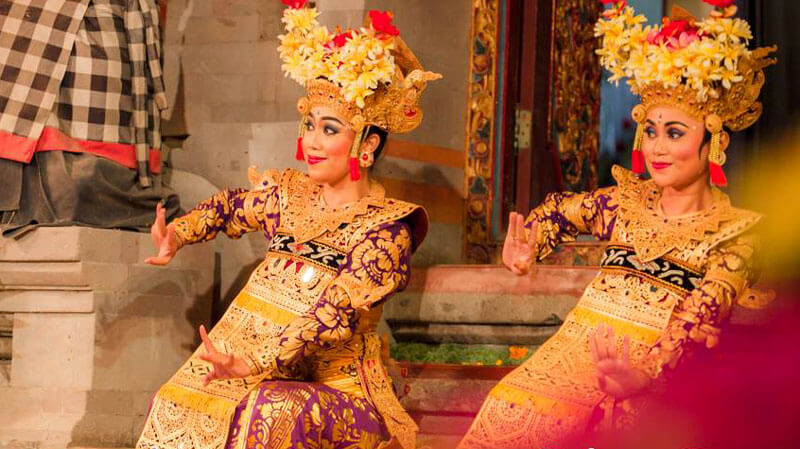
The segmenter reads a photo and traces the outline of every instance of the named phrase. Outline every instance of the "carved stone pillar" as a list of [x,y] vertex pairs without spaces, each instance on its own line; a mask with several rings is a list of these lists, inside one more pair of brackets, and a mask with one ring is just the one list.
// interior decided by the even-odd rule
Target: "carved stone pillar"
[[0,343],[0,376],[0,447],[64,448],[69,444],[96,447],[131,447],[138,436],[153,393],[194,350],[197,325],[209,322],[214,265],[213,249],[209,244],[184,248],[168,267],[158,268],[140,262],[154,251],[148,234],[77,227],[37,228],[16,240],[0,240],[0,339],[10,342],[11,350],[4,358]]

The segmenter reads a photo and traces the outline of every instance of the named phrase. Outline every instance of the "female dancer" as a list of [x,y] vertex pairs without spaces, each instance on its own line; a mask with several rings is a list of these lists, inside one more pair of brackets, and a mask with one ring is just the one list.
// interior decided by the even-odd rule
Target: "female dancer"
[[246,232],[262,231],[270,241],[268,253],[217,325],[208,333],[200,327],[203,345],[157,393],[137,448],[180,449],[347,447],[376,449],[394,440],[406,449],[414,446],[416,426],[397,401],[380,358],[380,341],[375,331],[385,300],[408,284],[410,255],[426,236],[427,218],[421,207],[385,197],[384,188],[370,180],[367,170],[383,147],[388,132],[406,132],[418,127],[423,115],[418,103],[426,82],[440,77],[424,70],[400,38],[389,14],[372,11],[368,27],[333,35],[317,23],[317,11],[295,0],[283,14],[287,32],[279,49],[287,74],[307,87],[308,95],[297,103],[302,119],[296,157],[307,162],[308,175],[292,170],[266,172],[250,190],[227,190],[215,195],[175,222],[165,226],[162,208],[151,233],[160,253],[148,263],[165,265],[183,245],[210,240],[220,232],[236,239]]
[[757,98],[764,81],[763,68],[775,61],[765,58],[772,49],[747,50],[746,41],[751,38],[748,23],[731,17],[736,7],[718,8],[711,18],[698,22],[679,9],[659,27],[641,27],[645,19],[619,1],[596,25],[596,35],[602,36],[601,61],[616,79],[628,77],[632,90],[642,98],[631,114],[638,125],[634,149],[634,172],[648,171],[652,179],[646,181],[618,166],[612,171],[618,185],[583,194],[553,193],[525,218],[512,212],[502,258],[511,271],[523,275],[558,244],[586,232],[609,242],[599,271],[561,327],[527,362],[507,376],[492,390],[460,446],[464,448],[529,448],[562,447],[564,442],[593,430],[615,428],[629,421],[648,389],[678,364],[682,357],[698,346],[714,347],[733,303],[756,298],[743,292],[754,281],[752,228],[760,218],[758,214],[732,207],[727,196],[710,184],[726,185],[722,167],[729,142],[728,130],[738,131],[754,123],[762,110]]

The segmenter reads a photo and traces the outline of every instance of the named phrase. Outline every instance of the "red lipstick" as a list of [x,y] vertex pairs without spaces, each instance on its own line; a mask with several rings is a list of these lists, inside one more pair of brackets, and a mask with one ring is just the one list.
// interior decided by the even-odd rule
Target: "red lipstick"
[[308,164],[313,165],[317,164],[324,161],[327,158],[323,158],[309,155],[307,158],[307,160]]
[[653,169],[658,170],[662,170],[672,165],[671,163],[661,162],[654,162],[651,164]]

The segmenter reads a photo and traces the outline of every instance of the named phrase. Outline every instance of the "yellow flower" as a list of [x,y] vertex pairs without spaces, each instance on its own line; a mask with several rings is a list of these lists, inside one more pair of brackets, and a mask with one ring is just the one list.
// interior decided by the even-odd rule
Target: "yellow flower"
[[286,29],[290,31],[297,29],[306,32],[318,26],[317,17],[319,16],[319,12],[314,8],[286,8],[283,14],[282,21],[285,25]]

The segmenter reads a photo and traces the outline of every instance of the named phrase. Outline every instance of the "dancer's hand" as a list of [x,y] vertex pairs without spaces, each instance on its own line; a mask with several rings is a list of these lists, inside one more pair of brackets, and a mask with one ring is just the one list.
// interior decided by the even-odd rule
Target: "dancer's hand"
[[218,352],[208,336],[204,326],[201,325],[199,329],[200,334],[206,353],[198,355],[201,359],[211,363],[213,367],[212,371],[205,376],[203,380],[204,386],[208,385],[211,381],[219,379],[241,378],[249,376],[252,371],[245,361],[230,354],[226,354]]
[[502,256],[503,262],[509,270],[518,275],[523,275],[529,272],[536,256],[536,243],[535,238],[538,225],[538,222],[534,221],[529,232],[530,237],[526,239],[524,225],[524,217],[520,214],[512,211],[509,216],[509,224],[503,248]]
[[637,394],[646,388],[650,383],[650,378],[645,372],[634,367],[630,362],[630,336],[624,336],[622,343],[622,353],[618,354],[615,338],[612,327],[601,323],[595,331],[591,331],[589,335],[589,344],[593,359],[597,367],[598,384],[601,391],[617,398],[624,398]]
[[151,236],[154,244],[158,250],[158,256],[146,258],[144,262],[148,264],[162,266],[168,264],[175,255],[179,248],[179,246],[173,223],[167,225],[165,221],[165,210],[161,203],[158,203],[156,213],[156,219],[151,228]]

